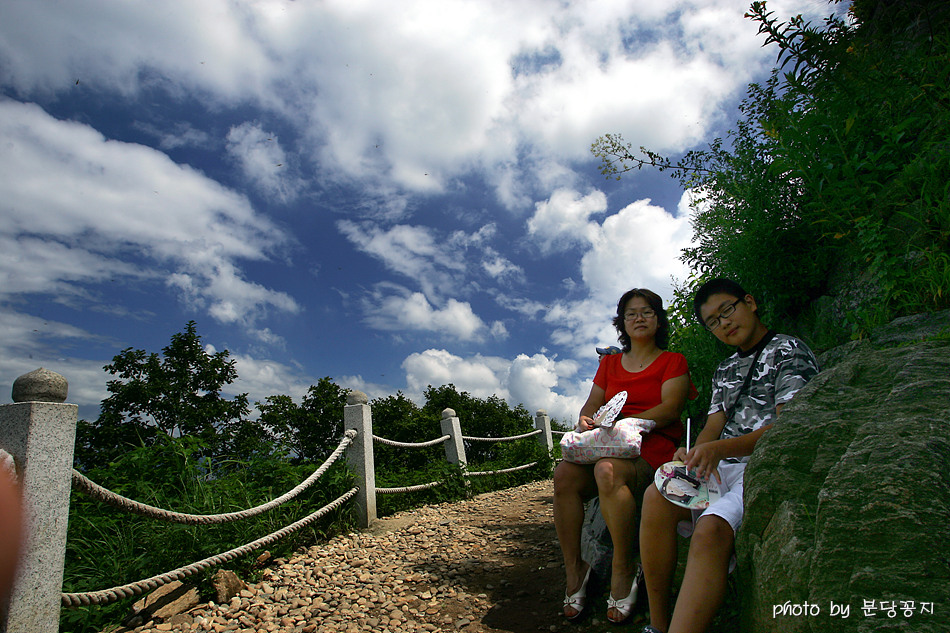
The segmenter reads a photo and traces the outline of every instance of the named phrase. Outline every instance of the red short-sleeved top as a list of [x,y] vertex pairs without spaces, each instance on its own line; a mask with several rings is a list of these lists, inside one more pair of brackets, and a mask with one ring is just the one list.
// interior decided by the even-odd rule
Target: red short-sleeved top
[[[618,419],[625,417],[637,417],[637,415],[662,403],[661,387],[666,380],[688,374],[688,365],[684,355],[677,353],[664,351],[648,367],[639,372],[630,372],[623,368],[621,362],[622,354],[612,354],[603,357],[593,380],[594,384],[605,390],[605,401],[609,401],[615,395],[621,391],[627,391],[627,399]],[[642,435],[641,455],[654,469],[671,460],[683,436],[683,424],[679,420],[671,425]],[[688,396],[691,400],[698,395],[691,381]]]

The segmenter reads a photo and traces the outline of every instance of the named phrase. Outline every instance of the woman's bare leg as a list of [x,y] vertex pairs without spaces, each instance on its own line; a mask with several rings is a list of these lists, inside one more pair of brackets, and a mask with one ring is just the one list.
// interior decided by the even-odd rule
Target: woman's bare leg
[[635,574],[632,552],[632,542],[635,532],[636,500],[633,491],[637,489],[638,479],[634,460],[605,458],[598,461],[594,467],[594,473],[601,504],[601,511],[613,540],[613,549],[611,587],[611,595],[616,599],[626,598],[630,591]]
[[572,594],[579,590],[588,566],[581,558],[581,534],[584,517],[584,501],[597,493],[593,475],[593,468],[589,465],[580,465],[562,460],[554,471],[554,502],[553,506],[555,526],[565,565],[567,594]]

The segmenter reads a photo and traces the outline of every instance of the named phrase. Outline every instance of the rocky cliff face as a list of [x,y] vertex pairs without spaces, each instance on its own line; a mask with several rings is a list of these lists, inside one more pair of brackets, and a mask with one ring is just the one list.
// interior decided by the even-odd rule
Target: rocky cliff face
[[919,633],[950,631],[950,339],[920,340],[950,324],[950,312],[924,319],[893,324],[876,338],[833,351],[826,357],[829,364],[783,411],[778,424],[761,439],[745,473],[745,520],[736,540],[743,630],[751,632],[908,631]]

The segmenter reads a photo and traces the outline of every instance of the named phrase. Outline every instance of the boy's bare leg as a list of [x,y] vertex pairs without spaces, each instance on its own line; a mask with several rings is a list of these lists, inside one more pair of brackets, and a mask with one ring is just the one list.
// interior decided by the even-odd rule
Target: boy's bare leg
[[661,495],[655,486],[647,486],[644,496],[640,530],[640,553],[648,596],[651,625],[661,631],[668,631],[670,624],[670,600],[672,583],[677,561],[676,524],[682,520],[691,520],[690,510],[672,504]]
[[631,589],[635,574],[635,569],[632,563],[632,540],[630,536],[635,526],[636,501],[632,490],[637,488],[637,470],[634,460],[605,458],[598,461],[593,469],[601,505],[601,512],[613,541],[612,571],[610,593],[616,599],[623,599],[627,597]]
[[567,594],[572,594],[579,590],[586,571],[586,566],[581,558],[581,537],[584,515],[584,499],[592,497],[596,492],[592,468],[563,461],[558,464],[554,474],[554,518],[556,530],[565,565]]
[[707,630],[725,597],[727,586],[729,561],[734,549],[734,531],[727,521],[718,516],[708,514],[698,521],[691,541],[685,574],[668,633],[694,633]]

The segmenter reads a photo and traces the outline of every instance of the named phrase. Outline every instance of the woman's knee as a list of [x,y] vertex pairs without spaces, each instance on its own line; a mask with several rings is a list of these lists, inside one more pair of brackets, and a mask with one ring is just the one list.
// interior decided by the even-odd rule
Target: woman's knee
[[629,468],[624,468],[627,465],[617,460],[607,458],[599,460],[594,467],[593,474],[599,491],[602,492],[616,489],[624,485],[629,485],[632,487],[635,482],[631,482],[627,481],[631,475],[635,478],[635,473]]
[[589,474],[585,470],[567,462],[561,462],[555,470],[553,478],[554,488],[555,495],[564,494],[580,494],[589,484]]

